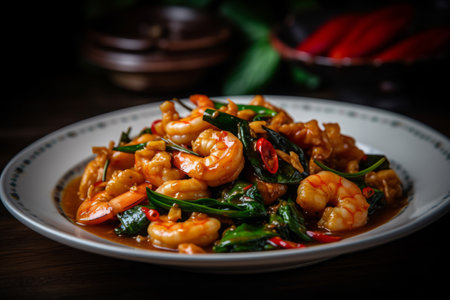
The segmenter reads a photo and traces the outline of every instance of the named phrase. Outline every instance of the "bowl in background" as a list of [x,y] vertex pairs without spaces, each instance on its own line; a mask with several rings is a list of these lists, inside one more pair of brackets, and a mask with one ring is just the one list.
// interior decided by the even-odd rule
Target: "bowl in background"
[[193,86],[208,74],[210,69],[224,62],[228,56],[227,42],[230,36],[230,30],[228,24],[223,20],[216,16],[190,8],[178,6],[148,6],[105,16],[92,22],[87,31],[82,50],[83,55],[88,61],[106,72],[114,83],[126,89],[137,91],[171,91],[183,89]]

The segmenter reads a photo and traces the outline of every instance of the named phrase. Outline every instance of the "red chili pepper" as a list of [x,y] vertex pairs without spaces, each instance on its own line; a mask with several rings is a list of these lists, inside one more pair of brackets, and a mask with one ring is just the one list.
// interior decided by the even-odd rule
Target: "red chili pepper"
[[383,7],[371,13],[355,24],[353,29],[339,42],[329,51],[329,56],[333,58],[340,59],[347,57],[353,58],[365,56],[379,49],[396,38],[406,27],[412,19],[413,15],[413,10],[411,5],[407,4],[396,4]]
[[252,184],[251,184],[247,185],[247,186],[243,188],[243,191],[245,191],[249,189],[254,185]]
[[362,192],[365,198],[367,199],[374,195],[375,192],[373,188],[369,187],[364,187],[362,190]]
[[141,207],[141,210],[146,216],[149,221],[157,221],[159,218],[159,213],[158,211],[154,209],[150,209],[146,207]]
[[256,149],[260,154],[262,160],[264,164],[266,170],[272,174],[275,174],[277,171],[279,166],[277,153],[276,152],[273,146],[267,139],[263,138],[259,138],[256,143]]
[[342,238],[338,236],[334,236],[323,233],[316,231],[306,231],[307,235],[314,239],[315,240],[322,243],[326,243],[335,242],[341,240]]
[[94,187],[96,187],[103,183],[103,181],[101,180],[99,181],[98,181],[94,183]]
[[282,239],[278,236],[277,236],[269,239],[268,238],[268,242],[275,246],[282,247],[280,248],[288,249],[305,248],[306,246],[302,244],[284,240]]
[[386,61],[407,60],[413,60],[437,53],[438,51],[443,50],[450,41],[450,28],[432,28],[418,33],[406,38],[375,56],[374,59],[384,62]]
[[160,123],[161,122],[163,121],[160,119],[153,121],[151,125],[151,128],[152,134],[158,135],[158,133],[156,129],[156,124]]
[[324,23],[297,46],[296,49],[302,51],[309,53],[313,55],[318,55],[326,53],[334,44],[344,36],[352,26],[362,18],[362,14],[351,13],[347,14],[339,15],[329,20]]

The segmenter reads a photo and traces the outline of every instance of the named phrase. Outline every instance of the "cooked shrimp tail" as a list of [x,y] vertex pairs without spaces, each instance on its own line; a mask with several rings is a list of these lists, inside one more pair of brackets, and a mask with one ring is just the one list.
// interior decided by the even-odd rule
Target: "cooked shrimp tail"
[[119,213],[133,207],[143,201],[146,197],[146,189],[147,187],[151,188],[151,184],[144,183],[133,187],[130,190],[115,197],[113,197],[105,190],[96,194],[91,198],[84,200],[79,207],[76,216],[77,222],[86,225],[92,225],[99,224],[112,219]]

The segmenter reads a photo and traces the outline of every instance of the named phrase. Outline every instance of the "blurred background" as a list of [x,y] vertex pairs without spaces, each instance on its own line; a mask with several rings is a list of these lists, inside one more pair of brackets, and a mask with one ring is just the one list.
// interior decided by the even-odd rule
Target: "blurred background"
[[[428,54],[415,59],[405,60],[399,59],[386,63],[373,60],[374,55],[415,34],[430,28],[449,26],[449,0],[405,1],[413,7],[413,13],[399,31],[385,26],[383,33],[383,20],[373,27],[381,29],[374,33],[379,47],[362,55],[355,60],[330,60],[327,53],[306,56],[295,49],[322,25],[335,17],[349,12],[367,15],[380,8],[399,1],[350,1],[290,0],[269,1],[205,0],[168,0],[162,1],[126,0],[87,0],[83,1],[15,1],[5,8],[5,13],[14,17],[7,22],[5,43],[6,93],[2,122],[2,129],[13,128],[19,131],[5,135],[10,138],[26,126],[28,118],[25,112],[49,112],[38,125],[45,132],[78,120],[123,107],[176,97],[186,97],[194,93],[204,93],[212,96],[246,94],[276,94],[315,97],[368,105],[402,113],[424,122],[444,132],[450,123],[442,107],[449,100],[448,81],[448,43],[435,46]],[[386,32],[398,32],[391,40],[386,39]],[[401,13],[389,17],[396,21],[405,15]],[[320,38],[326,42],[332,33],[327,33]],[[409,51],[414,51],[418,46],[409,46]]]

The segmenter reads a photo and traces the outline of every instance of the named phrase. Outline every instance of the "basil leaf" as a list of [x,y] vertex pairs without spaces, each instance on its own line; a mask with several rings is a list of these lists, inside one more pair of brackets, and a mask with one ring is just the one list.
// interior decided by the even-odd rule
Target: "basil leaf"
[[268,137],[269,141],[273,144],[275,148],[280,150],[288,154],[292,151],[297,154],[299,158],[299,162],[300,162],[304,170],[301,175],[305,178],[309,176],[308,169],[308,164],[303,149],[297,145],[293,143],[287,138],[281,134],[267,127],[263,126],[267,133],[268,133]]
[[282,219],[286,225],[289,231],[294,238],[300,239],[304,241],[311,241],[312,239],[306,233],[306,228],[304,224],[304,218],[301,212],[297,208],[295,204],[292,200],[282,200],[278,209],[277,213]]
[[237,252],[258,251],[271,249],[270,244],[269,246],[266,240],[277,235],[278,234],[268,229],[263,225],[252,225],[244,223],[237,227],[233,230],[226,231],[221,239],[213,248],[213,252]]
[[[238,108],[239,111],[244,110],[250,110],[255,111],[256,115],[253,120],[259,119],[258,120],[263,118],[266,117],[273,117],[277,115],[277,112],[271,109],[262,106],[252,105],[240,104],[236,104]],[[215,108],[219,109],[220,108],[227,105],[228,104],[216,101],[213,101]]]
[[389,169],[390,169],[390,163],[385,155],[373,154],[368,154],[363,158],[365,159],[360,160],[359,169],[366,169],[373,165],[383,158],[385,159],[383,163],[378,166],[374,171],[378,170]]
[[226,79],[223,89],[223,93],[228,95],[245,94],[255,93],[261,90],[273,77],[278,67],[280,60],[280,56],[271,45],[267,37],[254,42],[246,49],[237,65],[234,68]]
[[154,208],[151,206],[146,206],[138,205],[121,213],[117,214],[117,217],[122,224],[114,229],[115,234],[119,236],[135,236],[141,233],[145,233],[150,222],[147,218],[145,214],[141,209],[143,207]]
[[[261,159],[260,153],[257,152],[254,146],[255,140],[252,136],[248,120],[244,120],[223,112],[207,109],[203,115],[203,120],[204,120],[221,129],[229,131],[238,137],[238,139],[242,142],[247,160],[254,170],[256,175],[263,181],[274,183],[295,184],[299,183],[305,176],[305,174],[301,173],[290,164],[279,158],[279,170],[274,174],[272,174],[265,169],[264,164]],[[300,150],[296,149],[300,154]]]
[[128,153],[135,153],[136,151],[144,149],[147,144],[146,142],[142,143],[133,145],[121,146],[120,146],[112,148],[112,150],[117,151]]
[[132,127],[129,127],[126,132],[121,132],[121,135],[118,143],[119,145],[123,143],[129,143],[131,140],[130,136],[131,128]]
[[246,199],[239,204],[225,203],[215,199],[209,198],[204,198],[192,201],[184,200],[180,200],[155,192],[148,188],[147,189],[147,196],[151,204],[164,209],[170,209],[174,204],[178,204],[181,209],[186,212],[200,212],[224,216],[231,218],[242,219],[266,217],[266,212],[264,206],[258,202],[250,198]]
[[341,172],[331,168],[318,161],[314,159],[314,163],[315,163],[324,170],[332,172],[340,176],[345,178],[350,179],[361,177],[370,172],[375,170],[380,166],[386,161],[386,157],[382,156],[379,160],[370,166],[365,169],[358,172],[352,173]]

